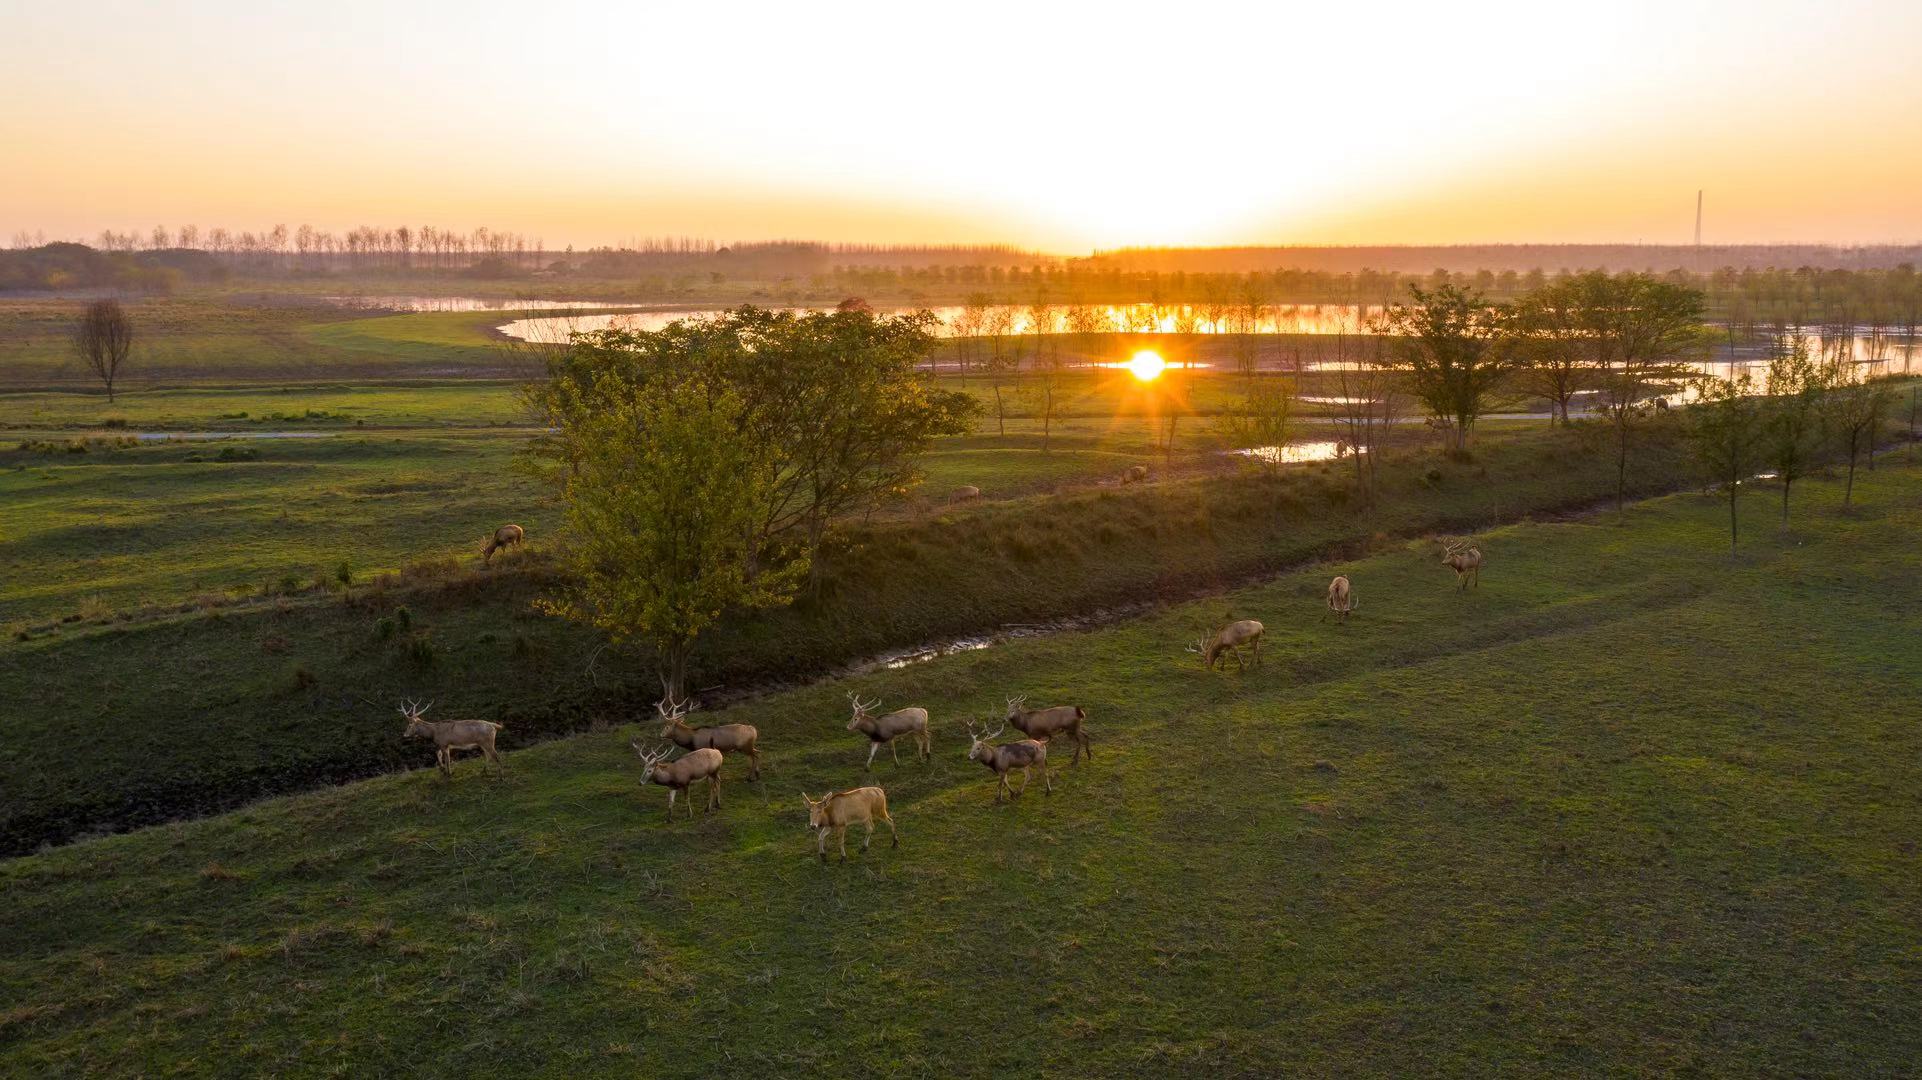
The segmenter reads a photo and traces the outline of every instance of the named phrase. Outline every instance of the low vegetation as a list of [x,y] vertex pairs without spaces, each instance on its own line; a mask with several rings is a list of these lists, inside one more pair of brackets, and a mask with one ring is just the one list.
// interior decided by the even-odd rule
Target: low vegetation
[[[1425,541],[1336,565],[1371,602],[1344,626],[1319,622],[1330,568],[1319,566],[1092,633],[1065,633],[767,697],[726,712],[760,729],[767,780],[749,787],[731,760],[724,806],[669,825],[615,729],[513,753],[498,777],[476,762],[262,803],[233,814],[70,846],[1,864],[0,1070],[42,1076],[213,1069],[368,1073],[631,1070],[661,1076],[1066,1073],[1638,1072],[1899,1074],[1922,1055],[1922,908],[1915,882],[1922,750],[1900,703],[1922,679],[1922,614],[1887,599],[1922,591],[1918,467],[1888,463],[1857,481],[1856,512],[1841,514],[1841,480],[1806,480],[1795,534],[1757,537],[1733,564],[1720,545],[1720,499],[1682,493],[1600,517],[1483,531],[1472,538],[1490,556],[1481,588],[1462,595]],[[934,760],[876,771],[901,841],[818,866],[819,827],[794,795],[862,783],[842,696],[849,690],[928,708],[937,729]],[[1102,751],[1003,807],[959,733],[1016,694],[1084,706]],[[1266,664],[1242,674],[1203,671],[1180,646],[1228,617],[1259,616],[1269,628]],[[70,698],[49,704],[70,725],[98,708]],[[148,754],[174,736],[142,732]]]

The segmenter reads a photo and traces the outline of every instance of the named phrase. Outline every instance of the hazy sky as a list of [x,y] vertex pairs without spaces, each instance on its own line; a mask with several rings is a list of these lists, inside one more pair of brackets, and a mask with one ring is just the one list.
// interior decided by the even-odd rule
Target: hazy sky
[[738,239],[1000,241],[1064,252],[1137,243],[1591,241],[1687,241],[1697,187],[1707,188],[1707,240],[1914,241],[1922,237],[1922,0],[1566,3],[978,3],[444,3],[103,2],[0,0],[6,76],[0,79],[0,239],[22,228],[77,239],[105,227],[414,224],[515,229],[560,247],[666,234]]

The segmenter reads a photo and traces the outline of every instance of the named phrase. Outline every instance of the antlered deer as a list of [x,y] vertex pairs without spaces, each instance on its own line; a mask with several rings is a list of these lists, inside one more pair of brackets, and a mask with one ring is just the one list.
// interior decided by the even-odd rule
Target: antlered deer
[[1136,483],[1145,482],[1148,478],[1148,469],[1141,465],[1135,465],[1127,468],[1121,475],[1121,484],[1125,486]]
[[802,791],[802,797],[809,811],[809,828],[817,832],[817,852],[822,862],[826,863],[825,843],[830,833],[838,830],[841,862],[848,859],[845,846],[847,829],[851,824],[860,823],[867,827],[861,847],[864,852],[869,848],[877,819],[889,826],[893,847],[899,847],[898,833],[888,811],[886,796],[881,787],[869,786],[836,793],[831,792],[818,801],[810,798]]
[[[670,793],[667,809],[669,821],[673,818],[672,809],[678,792],[688,790],[693,783],[703,779],[708,780],[708,801],[705,809],[712,811],[720,806],[719,789],[723,754],[714,748],[696,749],[673,761],[663,761],[676,748],[671,745],[664,746],[651,754],[642,750],[637,740],[629,744],[643,763],[642,784],[651,783],[667,787]],[[687,805],[689,820],[694,817],[691,794]]]
[[1189,650],[1201,654],[1205,668],[1213,671],[1224,653],[1231,653],[1237,661],[1239,671],[1245,671],[1248,665],[1244,662],[1239,647],[1245,644],[1252,646],[1255,667],[1260,665],[1260,640],[1264,631],[1263,624],[1255,620],[1240,620],[1231,623],[1210,637],[1200,639]]
[[[1331,582],[1328,591],[1326,604],[1328,609],[1338,621],[1345,621],[1347,616],[1358,609],[1358,602],[1354,599],[1350,580],[1345,576],[1337,576]],[[1323,619],[1328,617],[1324,612]]]
[[1466,540],[1458,541],[1442,539],[1444,553],[1441,561],[1457,573],[1458,591],[1466,591],[1471,580],[1477,589],[1479,585],[1479,570],[1483,562],[1483,556],[1479,548],[1470,546]]
[[496,552],[523,543],[524,539],[524,529],[516,524],[507,524],[499,527],[495,532],[484,550],[484,563],[491,565],[491,557]]
[[493,722],[478,720],[426,721],[420,717],[433,705],[407,701],[399,709],[407,722],[402,736],[430,738],[435,742],[438,766],[444,774],[450,775],[454,750],[476,749],[482,751],[488,761],[505,765],[495,746],[495,738],[502,725]]
[[864,703],[852,692],[848,696],[854,712],[846,730],[862,732],[870,741],[870,754],[864,769],[871,771],[873,759],[882,745],[888,745],[895,764],[899,764],[896,739],[908,735],[913,735],[918,758],[925,762],[931,759],[931,737],[927,710],[917,707],[903,708],[878,717],[871,711],[879,705],[879,700]]
[[697,728],[685,723],[684,718],[688,710],[686,703],[675,704],[668,699],[655,705],[663,723],[658,737],[687,750],[710,748],[727,753],[746,754],[750,760],[749,782],[760,778],[760,756],[757,745],[759,732],[754,726],[745,724],[728,724]]
[[1084,752],[1092,760],[1091,741],[1084,727],[1085,713],[1079,706],[1060,706],[1030,711],[1022,708],[1025,701],[1024,696],[1010,698],[1004,719],[1031,739],[1049,742],[1056,736],[1066,734],[1076,742],[1070,765],[1076,764]]
[[[1047,742],[1031,738],[999,746],[993,745],[991,741],[1005,729],[1005,725],[986,735],[979,734],[971,722],[966,727],[972,741],[968,756],[969,760],[979,762],[995,773],[999,779],[995,802],[1002,802],[1004,794],[1010,801],[1022,794],[1030,781],[1030,767],[1040,767],[1044,780],[1044,793],[1051,794],[1051,781],[1047,768]],[[1023,784],[1020,790],[1013,790],[1008,781],[1009,773],[1016,770],[1023,772]]]

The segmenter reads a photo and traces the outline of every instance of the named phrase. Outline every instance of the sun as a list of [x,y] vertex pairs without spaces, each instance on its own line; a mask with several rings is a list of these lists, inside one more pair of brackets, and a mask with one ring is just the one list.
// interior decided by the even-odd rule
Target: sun
[[1151,350],[1142,350],[1134,355],[1126,365],[1136,379],[1142,382],[1152,382],[1160,376],[1167,366],[1165,360],[1157,353]]

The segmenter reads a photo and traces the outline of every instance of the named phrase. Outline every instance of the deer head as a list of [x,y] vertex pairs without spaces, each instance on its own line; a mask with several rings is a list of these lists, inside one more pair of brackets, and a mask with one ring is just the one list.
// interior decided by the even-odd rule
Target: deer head
[[405,699],[398,709],[407,722],[403,733],[404,737],[431,736],[433,730],[421,718],[424,713],[433,706],[433,701],[423,705],[412,699]]
[[1006,718],[1011,719],[1020,715],[1026,699],[1024,694],[1023,696],[1010,697],[1007,701],[1007,709]]
[[851,704],[853,713],[847,727],[849,731],[858,730],[861,722],[870,718],[872,711],[878,708],[880,704],[880,699],[876,699],[866,702],[861,701],[855,693],[850,692],[847,696]]
[[832,792],[826,795],[820,800],[811,799],[803,790],[801,796],[808,810],[809,816],[808,829],[819,829],[827,826],[826,813],[826,808],[832,797]]
[[963,722],[971,740],[971,744],[968,756],[969,760],[986,762],[993,757],[993,749],[992,740],[1005,730],[1006,724],[985,735],[981,734],[972,722]]
[[642,748],[638,740],[632,740],[630,746],[642,762],[642,783],[650,781],[655,772],[675,748],[671,745],[662,746],[650,753]]
[[678,726],[682,725],[689,708],[685,701],[677,704],[670,697],[656,703],[656,709],[663,723],[660,737],[665,738]]

